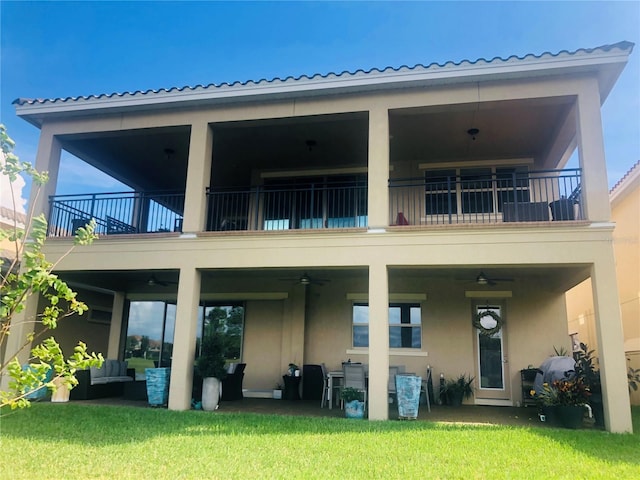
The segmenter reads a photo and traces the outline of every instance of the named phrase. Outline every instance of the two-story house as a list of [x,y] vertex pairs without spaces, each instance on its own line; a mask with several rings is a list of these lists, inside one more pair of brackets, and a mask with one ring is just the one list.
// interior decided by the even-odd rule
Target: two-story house
[[[272,389],[289,364],[326,364],[331,370],[348,359],[369,364],[369,419],[388,419],[387,382],[390,363],[422,374],[430,364],[436,376],[467,373],[476,378],[473,403],[512,406],[521,400],[520,369],[539,364],[558,347],[570,348],[564,292],[590,277],[592,281],[608,431],[623,432],[632,430],[618,302],[600,109],[634,49],[632,43],[623,43],[578,51],[330,74],[83,97],[15,100],[17,115],[41,129],[36,167],[50,172],[51,181],[33,203],[50,221],[46,253],[54,260],[68,249],[74,229],[95,217],[101,239],[92,246],[76,249],[55,268],[93,306],[88,319],[71,319],[57,334],[74,341],[79,337],[109,357],[172,364],[169,409],[190,409],[194,361],[204,325],[226,316],[236,344],[234,356],[246,364],[244,387],[255,391]],[[69,196],[55,195],[61,151],[67,151],[130,187],[126,192]],[[577,148],[580,168],[565,168]],[[482,336],[478,323],[495,333]],[[37,311],[32,300],[26,314]]]

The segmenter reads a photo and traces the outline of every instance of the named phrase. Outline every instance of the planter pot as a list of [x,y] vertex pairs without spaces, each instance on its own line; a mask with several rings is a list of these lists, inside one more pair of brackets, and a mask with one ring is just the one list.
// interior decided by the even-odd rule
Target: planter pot
[[560,199],[550,203],[549,205],[552,215],[553,221],[570,220],[574,220],[575,217],[574,212],[574,202],[569,199]]
[[360,419],[364,418],[364,402],[355,400],[345,403],[345,414],[346,418],[351,418]]
[[278,400],[282,399],[282,390],[278,389],[274,389],[273,392],[273,399],[277,399]]
[[56,391],[52,394],[51,398],[51,402],[59,403],[64,402],[68,402],[70,395],[70,391],[67,386],[63,383],[61,378],[57,378],[52,381],[56,386]]
[[585,408],[582,406],[559,406],[557,411],[559,420],[561,425],[566,428],[576,429],[581,427],[582,425],[585,412]]
[[206,411],[212,411],[217,410],[221,394],[221,384],[220,380],[214,377],[207,377],[203,379],[202,400],[202,409]]
[[591,403],[593,417],[595,426],[600,427],[604,427],[604,409],[602,401],[592,400]]
[[418,414],[420,396],[421,384],[422,380],[420,376],[397,374],[395,378],[396,380],[396,386],[398,410],[398,415],[400,419],[416,419]]
[[460,392],[448,392],[447,395],[447,403],[448,405],[458,407],[456,406],[461,406],[463,401],[463,394]]
[[147,395],[149,404],[153,406],[165,406],[168,402],[168,398],[171,368],[145,368]]
[[557,411],[558,407],[556,406],[543,406],[542,409],[542,413],[545,417],[545,422],[550,425],[558,426],[560,425]]

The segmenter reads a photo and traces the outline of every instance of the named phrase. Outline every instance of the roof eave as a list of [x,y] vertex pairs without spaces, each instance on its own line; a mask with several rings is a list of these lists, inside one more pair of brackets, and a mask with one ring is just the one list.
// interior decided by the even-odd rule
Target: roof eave
[[513,57],[506,60],[482,60],[417,68],[402,67],[396,70],[390,68],[380,71],[333,74],[295,79],[291,78],[235,84],[141,92],[41,101],[15,101],[17,115],[38,127],[49,117],[82,115],[89,114],[188,107],[193,105],[235,103],[250,101],[262,101],[341,94],[354,94],[403,88],[412,88],[450,84],[587,73],[598,75],[601,100],[605,100],[625,66],[633,45],[627,48],[599,49],[587,53],[518,58]]

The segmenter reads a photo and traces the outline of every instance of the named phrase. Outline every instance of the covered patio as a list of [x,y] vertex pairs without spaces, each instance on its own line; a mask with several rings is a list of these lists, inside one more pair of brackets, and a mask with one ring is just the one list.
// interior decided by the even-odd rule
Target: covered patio
[[[424,405],[420,405],[417,421],[471,424],[482,425],[506,425],[524,427],[554,427],[539,420],[537,407],[506,407],[474,405],[450,406],[432,405],[430,413]],[[335,418],[345,418],[344,411],[339,408],[330,409],[326,408],[321,408],[318,401],[312,400],[289,401],[258,398],[246,398],[237,401],[221,402],[219,408],[215,413],[200,412],[204,415],[212,415],[246,413],[251,413],[269,415],[284,415]],[[152,408],[146,401],[128,400],[121,397],[113,397],[100,399],[76,401],[73,403],[82,403],[90,405],[107,405]],[[389,405],[389,421],[395,421],[399,417],[396,405]],[[582,428],[596,428],[591,419],[585,419]]]

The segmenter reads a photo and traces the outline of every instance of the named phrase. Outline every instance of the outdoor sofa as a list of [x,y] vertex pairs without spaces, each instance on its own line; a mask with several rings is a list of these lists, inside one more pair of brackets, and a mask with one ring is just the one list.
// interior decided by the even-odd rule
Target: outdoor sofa
[[97,368],[93,367],[88,370],[78,370],[75,375],[79,384],[70,391],[70,400],[83,400],[116,396],[123,395],[125,383],[134,381],[135,377],[135,370],[127,368],[127,362],[112,359],[108,359],[103,362],[102,368]]

